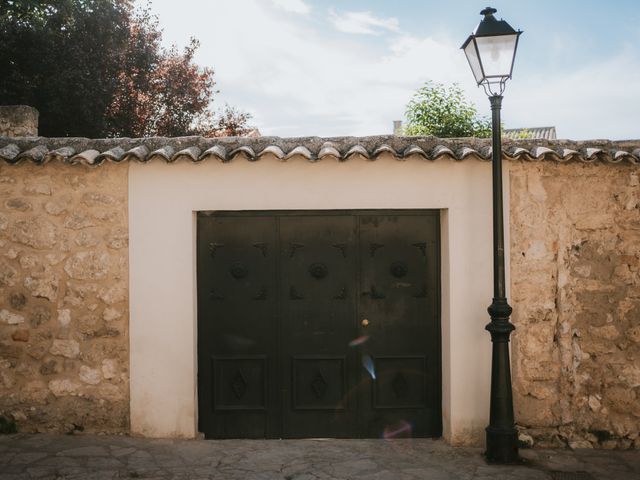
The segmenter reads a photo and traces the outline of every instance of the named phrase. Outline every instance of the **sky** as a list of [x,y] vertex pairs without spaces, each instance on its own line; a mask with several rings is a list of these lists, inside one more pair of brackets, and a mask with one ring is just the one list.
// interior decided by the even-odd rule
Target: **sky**
[[503,102],[502,118],[505,128],[555,126],[560,139],[640,139],[640,3],[636,0],[612,0],[608,3],[592,0],[485,1],[377,0],[151,0],[151,10],[158,16],[165,45],[185,46],[193,35],[202,44],[194,59],[199,65],[214,68],[218,93],[212,106],[216,110],[227,103],[253,114],[251,122],[262,134],[288,137],[392,134],[394,120],[403,120],[405,108],[414,91],[428,80],[459,84],[482,115],[490,115],[489,102],[481,88],[477,87],[460,46],[482,18],[478,13],[489,4],[498,10],[496,17],[506,20],[513,28],[522,30],[512,78],[507,84]]

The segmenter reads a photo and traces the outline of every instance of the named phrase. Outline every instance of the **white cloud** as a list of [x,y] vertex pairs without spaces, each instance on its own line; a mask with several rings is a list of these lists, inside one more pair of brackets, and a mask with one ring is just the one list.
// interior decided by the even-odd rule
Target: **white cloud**
[[[298,16],[284,16],[273,5],[261,0],[217,1],[210,14],[206,11],[196,17],[189,14],[189,3],[197,0],[182,0],[183,8],[177,10],[169,0],[156,0],[154,7],[159,13],[167,41],[185,40],[192,34],[202,42],[196,60],[199,64],[213,67],[221,94],[216,97],[214,107],[227,103],[255,113],[253,121],[263,134],[287,136],[316,135],[322,136],[345,135],[365,135],[391,133],[393,120],[403,118],[405,106],[414,90],[427,78],[445,82],[456,81],[473,85],[466,61],[456,46],[436,39],[394,34],[384,47],[370,45],[363,36],[337,37],[319,29],[313,18]],[[216,28],[211,28],[210,17],[216,17]]]
[[339,14],[331,8],[329,11],[329,18],[334,27],[339,31],[346,33],[378,35],[384,30],[395,32],[399,31],[399,23],[398,19],[394,17],[386,18],[377,18],[369,12],[346,12]]
[[526,126],[540,126],[555,125],[559,138],[584,139],[608,138],[613,139],[640,139],[640,127],[637,120],[637,113],[640,106],[640,58],[636,52],[630,51],[605,60],[594,60],[571,72],[559,74],[545,71],[526,77],[514,77],[511,85],[507,85],[503,104],[508,110],[507,122],[515,127]]
[[289,12],[301,14],[307,14],[311,11],[311,7],[302,0],[272,0],[276,7]]
[[[215,97],[214,108],[228,103],[254,113],[253,123],[266,135],[297,136],[367,135],[392,133],[392,121],[403,118],[404,108],[412,93],[427,79],[448,83],[457,81],[484,116],[490,114],[489,102],[481,89],[477,88],[458,42],[439,38],[396,33],[378,40],[372,45],[368,36],[337,36],[321,29],[314,16],[285,15],[271,3],[260,0],[221,0],[204,5],[194,0],[182,0],[178,9],[172,0],[155,0],[154,7],[165,30],[165,41],[184,44],[191,34],[197,37],[202,45],[196,60],[200,65],[213,67],[221,94]],[[636,112],[640,107],[640,63],[636,53],[628,52],[606,61],[594,60],[573,71],[562,73],[559,67],[524,73],[523,57],[517,60],[513,81],[509,81],[503,104],[503,119],[506,127],[556,126],[559,136],[578,139],[595,138],[640,138]],[[192,16],[194,9],[201,9],[201,15]],[[215,28],[211,26],[211,17],[216,19]]]

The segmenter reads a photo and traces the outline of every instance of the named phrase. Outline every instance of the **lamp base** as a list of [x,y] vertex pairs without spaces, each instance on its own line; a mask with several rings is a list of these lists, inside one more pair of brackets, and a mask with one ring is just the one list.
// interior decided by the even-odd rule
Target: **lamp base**
[[485,456],[488,463],[493,464],[516,464],[521,462],[518,452],[517,436],[517,432],[515,428],[511,429],[507,429],[495,428],[490,426],[486,428],[486,449]]

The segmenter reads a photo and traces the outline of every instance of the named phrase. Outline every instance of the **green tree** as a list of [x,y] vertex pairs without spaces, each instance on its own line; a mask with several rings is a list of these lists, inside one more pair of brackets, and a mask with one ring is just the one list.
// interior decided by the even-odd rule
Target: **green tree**
[[[175,48],[165,49],[161,46],[162,35],[157,19],[147,7],[135,10],[129,0],[0,0],[0,101],[4,104],[25,104],[33,106],[40,111],[40,133],[45,136],[173,136],[198,134],[219,135],[224,129],[224,115],[217,117],[210,108],[215,91],[214,71],[194,64],[194,54],[199,45],[194,38],[182,52]],[[244,125],[233,124],[233,132]],[[239,119],[247,122],[248,116]]]
[[449,137],[491,137],[491,120],[485,117],[479,117],[475,106],[466,99],[462,90],[457,84],[446,86],[444,84],[428,81],[414,93],[406,108],[405,114],[406,118],[406,125],[403,132],[407,135],[431,135],[444,138]]

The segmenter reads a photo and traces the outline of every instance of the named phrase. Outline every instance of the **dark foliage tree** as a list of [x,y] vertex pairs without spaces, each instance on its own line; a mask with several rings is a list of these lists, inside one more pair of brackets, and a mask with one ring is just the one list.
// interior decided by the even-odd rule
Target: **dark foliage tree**
[[4,104],[26,104],[36,107],[40,113],[39,131],[46,136],[103,136],[106,132],[107,119],[105,113],[116,91],[121,52],[127,43],[129,34],[129,8],[127,4],[100,0],[16,1],[6,3],[0,15],[0,69],[3,73],[0,79],[0,101]]
[[239,110],[226,104],[223,110],[220,111],[217,116],[214,123],[214,130],[210,133],[215,136],[243,136],[248,134],[254,129],[248,125],[248,122],[252,117],[250,113]]
[[47,136],[144,136],[157,135],[170,136],[200,134],[216,135],[221,131],[219,120],[210,109],[215,86],[213,69],[199,67],[192,59],[199,44],[194,38],[183,51],[161,48],[161,32],[157,20],[146,7],[135,11],[128,0],[5,0],[0,9],[0,85],[0,104],[29,104],[40,111],[40,134]]

